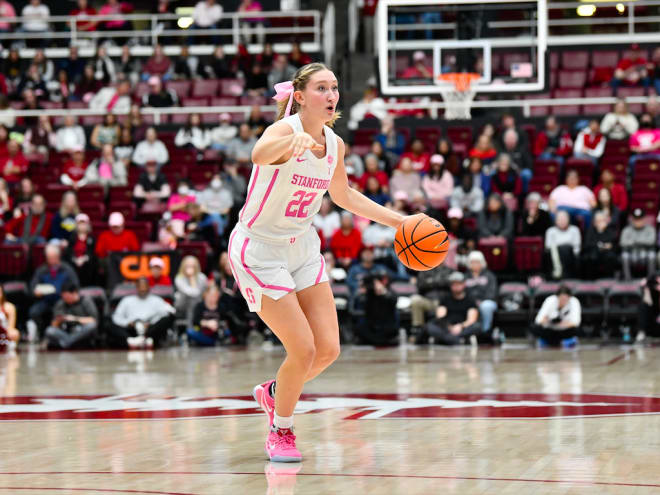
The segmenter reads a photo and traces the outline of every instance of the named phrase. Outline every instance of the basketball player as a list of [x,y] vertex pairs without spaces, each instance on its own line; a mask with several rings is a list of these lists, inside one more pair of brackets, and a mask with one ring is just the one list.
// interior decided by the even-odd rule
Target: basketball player
[[256,312],[282,342],[287,355],[274,380],[255,386],[253,396],[267,414],[270,430],[265,445],[270,461],[296,462],[301,460],[293,432],[293,412],[305,383],[318,375],[339,356],[339,333],[335,305],[320,249],[320,239],[312,225],[313,216],[319,211],[323,196],[326,190],[337,205],[356,214],[395,228],[404,220],[405,216],[381,206],[349,187],[343,160],[345,144],[330,128],[339,116],[336,109],[339,98],[338,84],[333,72],[319,62],[300,67],[293,80],[275,85],[279,110],[277,121],[266,130],[253,149],[252,158],[254,164],[245,203],[239,215],[239,220],[230,235],[228,248],[231,269],[250,310]]

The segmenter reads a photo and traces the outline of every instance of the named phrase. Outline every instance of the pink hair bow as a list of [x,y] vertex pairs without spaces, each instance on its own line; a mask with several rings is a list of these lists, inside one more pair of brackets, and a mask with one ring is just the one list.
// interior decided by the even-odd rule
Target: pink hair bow
[[293,101],[294,86],[292,81],[286,81],[275,84],[274,87],[276,94],[273,98],[277,101],[282,101],[288,98],[287,106],[285,112],[285,117],[288,117],[290,114]]

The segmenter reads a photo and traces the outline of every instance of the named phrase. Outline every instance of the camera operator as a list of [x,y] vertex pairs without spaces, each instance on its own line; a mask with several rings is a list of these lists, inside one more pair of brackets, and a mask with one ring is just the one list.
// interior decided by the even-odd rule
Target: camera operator
[[386,271],[380,271],[366,275],[362,279],[358,295],[355,302],[355,308],[360,315],[356,320],[354,329],[358,344],[382,346],[394,344],[397,342],[399,323],[397,308],[397,296],[389,289],[389,278]]
[[469,338],[471,345],[477,345],[476,336],[482,329],[478,322],[479,314],[475,300],[469,296],[466,291],[465,276],[460,272],[454,272],[449,277],[450,293],[442,298],[436,311],[436,318],[426,325],[426,334],[421,335],[417,342],[422,344],[429,334],[439,343],[447,345],[454,345],[463,343]]
[[577,342],[576,336],[581,322],[581,306],[579,300],[573,296],[570,287],[561,284],[555,295],[551,295],[545,299],[535,319],[535,324],[530,327],[531,333],[538,338],[540,347],[548,345],[556,346],[560,344],[565,347],[574,347]]

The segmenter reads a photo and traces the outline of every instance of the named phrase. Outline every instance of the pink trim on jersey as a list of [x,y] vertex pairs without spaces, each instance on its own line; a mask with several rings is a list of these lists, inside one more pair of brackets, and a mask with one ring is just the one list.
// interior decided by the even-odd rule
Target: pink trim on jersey
[[244,268],[247,272],[256,282],[261,288],[285,291],[290,292],[294,290],[293,288],[287,288],[287,287],[264,284],[250,269],[245,262],[244,256],[248,243],[250,239],[246,237],[243,244],[241,252],[241,261]]
[[234,236],[236,235],[237,231],[233,231],[229,239],[228,248],[228,256],[230,264],[230,267],[236,282],[240,291],[242,292],[241,286],[240,285],[239,278],[235,269],[233,262],[231,258],[231,248]]
[[[257,212],[248,223],[248,228],[250,228],[256,220],[260,214],[271,192],[278,175],[280,169],[276,169],[270,182]],[[256,176],[255,181],[256,183]]]
[[315,285],[318,284],[322,277],[322,275],[325,269],[325,261],[323,256],[321,253],[321,267],[315,281]]
[[256,168],[254,177],[252,177],[252,181],[246,200],[242,209],[241,208],[240,216],[239,220],[242,221],[244,212],[248,205],[253,191],[258,178],[259,170],[259,166],[255,166]]

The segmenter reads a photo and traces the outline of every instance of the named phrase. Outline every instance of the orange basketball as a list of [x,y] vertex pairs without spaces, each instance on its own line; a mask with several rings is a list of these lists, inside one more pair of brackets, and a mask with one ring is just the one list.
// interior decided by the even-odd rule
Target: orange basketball
[[437,267],[445,260],[449,247],[449,238],[445,228],[441,223],[429,217],[409,218],[398,227],[395,237],[394,248],[399,260],[407,267],[419,271],[425,271]]

